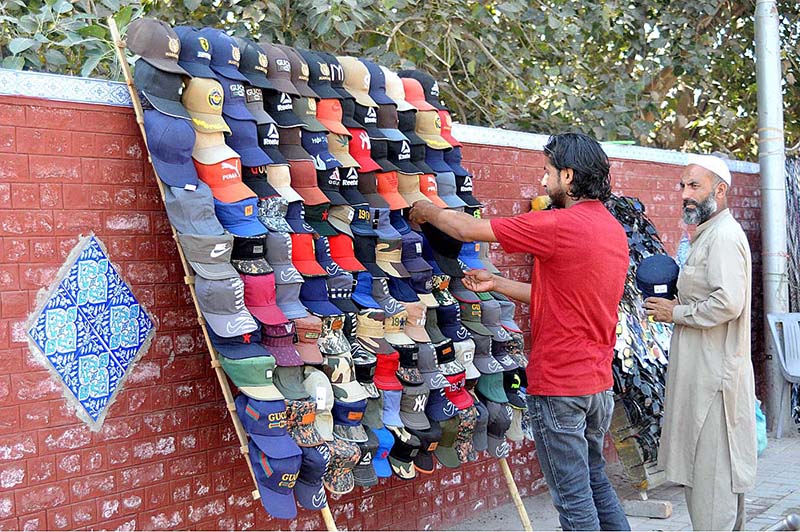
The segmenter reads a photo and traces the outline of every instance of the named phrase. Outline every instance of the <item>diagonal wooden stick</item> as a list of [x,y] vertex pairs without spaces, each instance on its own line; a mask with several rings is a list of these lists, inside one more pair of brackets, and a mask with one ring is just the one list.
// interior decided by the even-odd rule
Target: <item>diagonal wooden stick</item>
[[532,532],[533,530],[531,523],[519,493],[506,458],[499,458],[500,465],[511,495],[513,501],[519,514],[523,527],[526,532]]

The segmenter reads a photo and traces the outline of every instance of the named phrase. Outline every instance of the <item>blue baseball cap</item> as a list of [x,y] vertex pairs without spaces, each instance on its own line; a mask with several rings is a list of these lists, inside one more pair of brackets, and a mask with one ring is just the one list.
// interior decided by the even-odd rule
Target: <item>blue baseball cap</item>
[[151,158],[159,178],[167,185],[180,188],[189,187],[197,187],[199,181],[192,157],[196,134],[190,122],[181,118],[172,117],[155,110],[144,110],[144,126]]
[[239,120],[248,120],[257,123],[256,119],[248,109],[246,105],[246,96],[245,85],[237,79],[226,78],[225,76],[218,76],[218,79],[223,88],[224,97],[223,98],[222,113],[225,119],[232,118]]
[[368,272],[358,272],[356,287],[351,298],[362,307],[369,308],[380,309],[381,307],[375,300],[372,295],[372,286],[373,276]]
[[251,332],[231,337],[221,337],[214,332],[211,327],[207,328],[209,338],[212,344],[225,358],[234,359],[241,359],[262,356],[271,356],[271,352],[261,343],[262,337],[260,323],[257,329]]
[[271,458],[286,458],[298,455],[302,451],[287,432],[286,422],[287,420],[286,403],[283,399],[269,401],[250,398],[243,394],[239,394],[236,398],[235,403],[236,412],[245,430],[258,447],[262,450]]
[[329,170],[343,166],[330,152],[326,132],[312,132],[304,130],[301,133],[301,143],[303,147],[313,158],[316,170]]
[[369,205],[359,205],[353,207],[354,211],[354,215],[350,225],[351,231],[356,235],[368,237],[376,237],[378,236],[373,227],[372,220],[372,214]]
[[302,461],[302,453],[284,458],[271,458],[267,455],[256,445],[255,441],[251,439],[249,443],[249,456],[263,506],[270,516],[280,519],[294,519],[297,515],[297,509],[293,490],[298,476]]
[[382,239],[391,240],[400,240],[402,235],[390,224],[390,210],[387,208],[371,208],[373,223],[372,225],[378,237]]
[[674,299],[677,294],[677,281],[680,271],[680,269],[675,261],[667,255],[663,254],[656,254],[643,259],[638,266],[636,272],[636,282],[637,286],[642,293],[642,298],[657,297],[669,299]]
[[468,266],[471,269],[475,269],[482,270],[487,268],[479,258],[480,246],[480,242],[464,242],[458,259]]
[[411,231],[411,227],[410,227],[404,218],[401,210],[391,210],[389,215],[390,223],[401,235],[405,235]]
[[216,79],[216,75],[209,67],[211,61],[213,49],[209,40],[205,37],[195,28],[187,26],[175,26],[174,30],[181,42],[181,47],[178,63],[181,67],[194,77]]
[[305,222],[304,215],[304,207],[302,201],[294,201],[289,203],[285,217],[286,222],[288,223],[294,233],[307,234],[312,234],[315,232],[313,228]]
[[332,410],[334,422],[333,432],[335,436],[346,441],[361,443],[368,441],[368,437],[361,423],[362,418],[367,406],[367,398],[362,400],[353,402],[347,402],[335,400]]
[[460,320],[460,312],[458,303],[457,304],[441,305],[436,309],[437,315],[437,321],[439,328],[444,335],[454,341],[462,341],[471,337],[470,333],[463,325]]
[[449,165],[444,160],[444,150],[436,150],[426,146],[425,153],[425,161],[430,168],[436,173],[447,172],[453,172]]
[[255,122],[248,120],[240,120],[229,117],[225,119],[232,133],[226,136],[225,140],[226,144],[239,154],[243,166],[250,167],[259,167],[273,164],[272,160],[258,145],[257,126]]
[[469,171],[464,168],[461,164],[462,160],[461,146],[455,146],[450,150],[444,152],[443,157],[445,162],[454,174],[461,177],[471,175]]
[[209,42],[211,54],[210,68],[218,77],[223,76],[230,79],[239,81],[248,82],[247,78],[238,71],[241,54],[241,50],[234,39],[222,31],[214,28],[205,27],[199,31],[201,37],[204,37]]
[[343,311],[331,303],[328,297],[325,277],[304,277],[304,282],[300,290],[300,301],[309,311],[318,316],[329,316],[342,315]]
[[369,73],[369,87],[368,94],[376,103],[380,105],[384,104],[396,106],[396,103],[386,95],[386,84],[385,75],[380,67],[380,66],[369,60],[363,59],[358,60],[365,65]]
[[420,301],[418,295],[410,285],[408,279],[404,278],[399,278],[390,276],[388,279],[388,284],[390,295],[400,302],[416,302]]
[[302,447],[302,461],[297,481],[294,490],[297,501],[302,507],[308,510],[319,510],[327,505],[327,498],[323,486],[322,480],[330,460],[330,451],[326,444],[313,447]]
[[383,400],[382,422],[387,426],[400,427],[404,426],[399,414],[402,391],[398,390],[382,390]]
[[403,264],[410,273],[432,271],[432,266],[422,258],[423,250],[423,240],[422,236],[412,231],[402,236],[402,252],[401,259]]
[[214,198],[214,206],[216,215],[221,225],[234,235],[246,237],[266,234],[269,230],[257,219],[257,209],[258,197],[253,197],[231,203],[224,203]]
[[452,418],[458,414],[458,409],[446,396],[444,392],[444,388],[439,389],[431,389],[425,409],[425,413],[430,420],[438,422],[444,421]]
[[394,444],[394,438],[391,432],[384,427],[379,429],[372,429],[375,434],[378,438],[378,447],[373,458],[372,464],[375,470],[376,474],[380,478],[388,478],[392,476],[392,470],[388,460],[389,454]]

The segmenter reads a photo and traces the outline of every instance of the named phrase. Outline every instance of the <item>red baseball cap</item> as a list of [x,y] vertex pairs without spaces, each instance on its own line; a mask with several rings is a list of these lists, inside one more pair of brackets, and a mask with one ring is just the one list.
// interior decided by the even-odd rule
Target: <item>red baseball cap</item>
[[351,136],[347,129],[342,123],[343,110],[339,99],[322,99],[317,104],[316,116],[319,122],[323,124],[331,133],[336,133],[342,135]]
[[385,390],[399,391],[403,389],[402,384],[396,376],[396,372],[399,367],[399,353],[396,351],[390,354],[380,354],[376,355],[377,359],[377,363],[375,373],[373,380],[378,389]]
[[423,87],[418,80],[411,78],[401,78],[405,95],[405,100],[419,111],[434,111],[437,109],[426,101]]
[[279,325],[287,322],[288,320],[280,308],[276,305],[276,293],[275,282],[273,273],[269,273],[262,275],[240,275],[244,285],[244,299],[245,305],[252,315],[256,317],[260,322],[270,325]]
[[468,408],[474,405],[474,400],[465,387],[466,372],[463,372],[452,375],[444,375],[450,385],[444,388],[446,397],[460,410]]
[[194,163],[199,179],[206,183],[211,190],[214,198],[224,203],[234,203],[249,198],[257,197],[255,193],[242,182],[241,160],[237,157],[224,160],[215,164],[202,164],[195,160]]
[[420,188],[420,192],[426,196],[429,200],[437,206],[443,208],[448,208],[448,206],[438,195],[438,188],[435,176],[434,174],[423,174],[419,176]]
[[441,130],[440,134],[451,146],[455,147],[462,146],[460,142],[452,136],[452,118],[448,110],[437,110],[440,117],[441,125]]
[[291,254],[292,263],[301,274],[309,276],[323,276],[327,275],[326,270],[316,261],[314,245],[313,235],[308,233],[291,233],[291,240],[292,243]]
[[331,202],[318,186],[316,168],[313,160],[289,160],[292,188],[301,196],[307,205],[317,205]]
[[376,161],[371,158],[371,145],[369,136],[365,129],[355,128],[347,128],[350,134],[349,147],[350,154],[358,163],[360,167],[359,172],[363,173],[381,170],[381,168]]
[[352,272],[361,272],[367,269],[355,258],[354,251],[353,240],[348,236],[344,234],[328,237],[328,241],[330,249],[330,254],[333,261],[345,270]]
[[398,179],[397,172],[393,171],[389,172],[376,172],[377,180],[377,189],[379,194],[386,200],[390,207],[390,210],[397,210],[410,207],[409,203],[398,193]]

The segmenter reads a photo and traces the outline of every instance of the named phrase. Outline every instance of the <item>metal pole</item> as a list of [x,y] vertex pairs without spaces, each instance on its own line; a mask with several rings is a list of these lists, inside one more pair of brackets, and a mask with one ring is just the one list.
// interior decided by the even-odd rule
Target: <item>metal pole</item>
[[767,313],[788,312],[786,207],[783,103],[781,81],[782,77],[780,53],[779,17],[775,0],[757,0],[755,15],[756,62],[758,105],[759,158],[761,179],[761,215],[763,295],[763,326],[767,359],[766,373],[767,397],[765,402],[769,424],[773,429],[777,424],[777,418],[780,408],[781,387],[788,386],[781,374],[767,320]]

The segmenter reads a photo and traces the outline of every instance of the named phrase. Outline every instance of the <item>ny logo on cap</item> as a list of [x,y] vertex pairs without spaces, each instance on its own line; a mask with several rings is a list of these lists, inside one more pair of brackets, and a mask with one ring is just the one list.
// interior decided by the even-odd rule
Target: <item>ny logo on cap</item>
[[413,409],[416,412],[423,412],[425,408],[427,398],[424,394],[420,394],[415,396],[414,404]]
[[366,131],[362,131],[359,135],[359,138],[361,142],[361,149],[364,150],[370,150],[371,148],[370,139]]
[[203,51],[208,52],[210,48],[210,46],[208,40],[204,37],[199,37],[198,39],[200,46],[201,47]]

